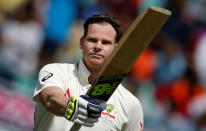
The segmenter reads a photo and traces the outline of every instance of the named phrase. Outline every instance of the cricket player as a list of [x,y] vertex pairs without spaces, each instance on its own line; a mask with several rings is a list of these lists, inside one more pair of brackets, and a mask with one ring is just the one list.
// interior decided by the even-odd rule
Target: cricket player
[[108,101],[105,103],[98,103],[94,101],[90,101],[86,99],[85,94],[95,80],[104,62],[106,61],[117,45],[122,35],[121,27],[118,21],[114,16],[107,14],[98,14],[100,15],[95,15],[86,20],[84,24],[84,34],[80,40],[80,47],[83,53],[83,57],[77,64],[59,63],[48,64],[40,70],[39,77],[34,93],[33,99],[37,103],[35,111],[34,131],[69,131],[74,122],[82,125],[80,130],[83,131],[142,131],[143,127],[143,111],[139,100],[120,84]]

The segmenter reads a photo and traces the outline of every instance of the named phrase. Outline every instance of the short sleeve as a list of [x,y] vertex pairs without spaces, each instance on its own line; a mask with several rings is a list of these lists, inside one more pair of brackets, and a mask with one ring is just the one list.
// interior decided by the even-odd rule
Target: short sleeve
[[38,95],[42,90],[48,87],[53,86],[61,88],[63,91],[63,77],[62,79],[63,74],[61,73],[60,66],[57,65],[59,64],[49,64],[45,66],[40,70],[38,78],[38,80],[35,87],[33,99],[35,100],[33,101],[37,101],[39,100]]
[[129,107],[128,110],[128,121],[124,126],[124,131],[143,131],[143,110],[141,105],[138,99],[134,99],[130,100],[127,104],[128,104],[127,107]]

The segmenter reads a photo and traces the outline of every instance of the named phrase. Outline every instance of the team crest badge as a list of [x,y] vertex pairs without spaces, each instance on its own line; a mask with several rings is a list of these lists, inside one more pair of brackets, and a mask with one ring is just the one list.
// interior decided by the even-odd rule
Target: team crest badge
[[114,109],[114,105],[110,104],[107,104],[107,110],[106,108],[107,113],[109,113]]

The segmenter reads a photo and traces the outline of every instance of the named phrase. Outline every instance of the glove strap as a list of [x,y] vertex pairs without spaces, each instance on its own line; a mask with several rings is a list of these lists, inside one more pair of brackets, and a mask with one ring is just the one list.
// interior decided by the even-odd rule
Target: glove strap
[[69,100],[67,104],[67,107],[66,107],[64,115],[66,119],[70,121],[73,116],[75,112],[76,107],[77,105],[76,106],[77,98],[78,97],[72,96]]

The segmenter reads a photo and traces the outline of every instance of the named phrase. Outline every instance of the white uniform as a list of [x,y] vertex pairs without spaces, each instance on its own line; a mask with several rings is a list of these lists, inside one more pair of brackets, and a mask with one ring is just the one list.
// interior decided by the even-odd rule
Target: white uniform
[[[90,74],[83,62],[80,59],[79,65],[71,64],[59,64],[59,63],[47,65],[41,69],[39,76],[39,81],[35,89],[34,95],[34,99],[37,103],[35,114],[35,118],[34,131],[68,131],[73,124],[73,123],[67,120],[66,118],[57,116],[45,110],[45,107],[38,102],[38,94],[44,89],[50,86],[56,86],[62,89],[67,97],[84,95],[87,91],[91,85],[88,81],[88,77]],[[83,125],[80,131],[112,131],[142,131],[143,125],[143,111],[140,103],[136,97],[135,97],[127,90],[120,84],[114,93],[107,102],[107,108],[103,111],[98,123],[95,123],[94,127],[85,127]]]

